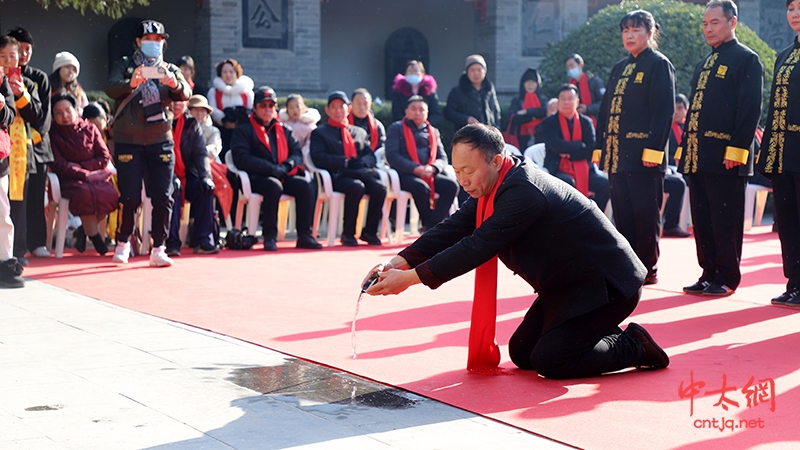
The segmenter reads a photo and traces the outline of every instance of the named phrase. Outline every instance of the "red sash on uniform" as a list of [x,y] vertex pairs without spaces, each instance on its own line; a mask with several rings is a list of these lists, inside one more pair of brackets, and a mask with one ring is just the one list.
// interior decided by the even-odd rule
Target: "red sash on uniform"
[[[379,134],[377,124],[373,114],[371,111],[368,111],[366,119],[367,118],[370,136],[371,142],[371,146],[373,151],[377,150],[378,146],[379,138]],[[348,117],[349,124],[355,124],[355,119],[354,115],[351,111]]]
[[[421,165],[413,132],[407,124],[405,119],[403,119],[402,123],[405,141],[407,150],[410,157],[416,164]],[[428,127],[429,135],[430,158],[426,165],[433,165],[436,160],[438,152],[438,140],[436,137],[434,129],[426,119],[426,123]],[[430,203],[431,209],[435,208],[435,196],[434,177],[427,179],[422,179],[430,186]]]
[[[559,166],[559,170],[572,177],[575,181],[576,189],[588,197],[589,193],[588,182],[589,166],[587,160],[573,161],[568,157],[562,157]],[[573,129],[572,136],[570,136],[566,117],[559,112],[558,115],[563,138],[567,141],[582,141],[582,128],[579,115],[575,114],[573,118]]]
[[347,119],[340,123],[335,122],[328,118],[328,124],[333,127],[340,128],[342,137],[342,141],[344,149],[344,155],[346,159],[356,158],[358,155],[353,137],[350,133],[348,129],[349,123]]
[[[496,331],[498,258],[495,256],[476,269],[473,306],[472,305],[467,368],[468,372],[490,375],[498,375],[507,374],[499,367],[500,353],[495,337]],[[479,197],[476,215],[476,229],[494,213],[495,194],[508,172],[515,165],[510,157],[504,157],[497,181],[490,194]]]
[[[523,105],[523,109],[538,108],[542,107],[540,100],[538,96],[534,91],[534,93],[526,92]],[[520,126],[520,130],[519,134],[524,135],[531,136],[535,134],[535,128],[538,124],[542,122],[542,119],[536,118],[532,121],[524,124]]]

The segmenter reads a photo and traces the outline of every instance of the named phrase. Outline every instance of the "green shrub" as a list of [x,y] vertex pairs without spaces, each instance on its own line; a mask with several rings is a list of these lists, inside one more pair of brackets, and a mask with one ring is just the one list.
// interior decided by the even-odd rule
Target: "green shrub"
[[95,101],[99,99],[104,99],[110,105],[113,107],[114,101],[103,91],[85,91],[89,102]]
[[[560,42],[548,44],[539,69],[543,78],[543,88],[546,94],[553,97],[559,86],[566,81],[564,60],[569,54],[578,53],[585,59],[585,68],[607,82],[611,70],[617,61],[628,56],[622,44],[619,23],[624,14],[634,10],[643,9],[649,11],[661,26],[660,31],[659,50],[672,61],[676,72],[676,91],[689,96],[691,91],[691,80],[696,64],[711,51],[702,33],[702,19],[705,9],[703,5],[684,3],[677,0],[623,0],[622,2],[602,9],[584,24],[571,32]],[[765,69],[765,77],[763,94],[765,111],[773,74],[776,53],[747,26],[739,22],[736,29],[736,38],[759,55]],[[762,123],[767,115],[762,114]]]

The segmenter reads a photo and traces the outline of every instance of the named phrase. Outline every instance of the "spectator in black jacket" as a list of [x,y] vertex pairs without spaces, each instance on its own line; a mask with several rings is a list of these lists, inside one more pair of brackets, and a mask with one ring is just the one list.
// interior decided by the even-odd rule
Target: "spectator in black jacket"
[[501,120],[501,112],[493,83],[486,78],[487,70],[486,62],[481,55],[476,54],[466,57],[465,70],[459,80],[459,84],[450,91],[444,111],[444,116],[454,124],[457,130],[468,124],[481,123],[499,128]]
[[276,103],[277,97],[273,89],[267,86],[262,86],[254,90],[254,108],[248,121],[237,126],[231,139],[231,150],[235,165],[248,173],[253,191],[260,194],[264,197],[262,204],[262,232],[264,240],[264,251],[277,251],[276,241],[277,233],[277,216],[280,197],[284,193],[295,198],[296,210],[297,248],[312,249],[321,249],[322,247],[311,234],[313,207],[314,198],[312,184],[302,176],[304,172],[301,147],[289,127],[283,127],[277,117]]
[[522,150],[534,144],[534,136],[536,131],[536,127],[547,114],[547,107],[549,99],[539,92],[541,84],[541,77],[538,71],[534,68],[528,68],[521,77],[520,81],[519,96],[514,98],[511,103],[511,112],[512,131],[517,137]]

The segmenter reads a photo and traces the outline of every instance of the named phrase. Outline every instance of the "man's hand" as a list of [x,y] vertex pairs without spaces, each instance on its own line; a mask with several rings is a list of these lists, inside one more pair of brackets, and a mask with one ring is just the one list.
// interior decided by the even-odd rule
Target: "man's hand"
[[587,110],[587,106],[583,104],[580,104],[577,109],[577,112],[581,114],[586,114]]
[[655,163],[643,161],[642,164],[646,167],[650,168],[659,166],[659,164],[657,163]]
[[741,162],[725,159],[724,162],[724,164],[727,170],[729,170],[737,166],[742,165],[742,163]]
[[389,269],[388,271],[379,272],[379,279],[377,283],[367,290],[367,294],[372,295],[389,295],[398,294],[404,291],[409,287],[413,285],[421,282],[415,270],[414,269],[408,270]]
[[175,89],[179,86],[175,74],[168,70],[168,65],[164,62],[162,62],[162,67],[166,70],[166,75],[161,79],[161,83],[171,88],[171,89]]
[[215,188],[215,185],[211,178],[205,178],[201,181],[200,186],[201,192],[205,195],[209,196],[214,194],[213,193]]

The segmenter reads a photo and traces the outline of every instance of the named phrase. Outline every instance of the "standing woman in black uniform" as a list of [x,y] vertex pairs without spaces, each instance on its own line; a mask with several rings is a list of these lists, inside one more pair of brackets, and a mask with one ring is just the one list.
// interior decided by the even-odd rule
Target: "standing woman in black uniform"
[[669,60],[657,51],[658,27],[651,13],[640,9],[627,14],[620,22],[623,45],[630,55],[616,64],[611,73],[600,110],[597,132],[597,147],[593,159],[609,176],[610,195],[616,227],[629,242],[648,270],[644,284],[655,284],[657,280],[657,266],[661,228],[660,208],[662,204],[664,175],[666,168],[665,149],[667,145],[674,107],[674,68]]
[[800,61],[800,0],[786,0],[787,10],[787,19],[791,28],[798,33],[793,43],[782,51],[776,59],[767,120],[757,165],[759,171],[772,178],[779,237],[781,242],[784,275],[788,280],[786,292],[772,299],[771,303],[800,307],[800,68],[795,67]]

